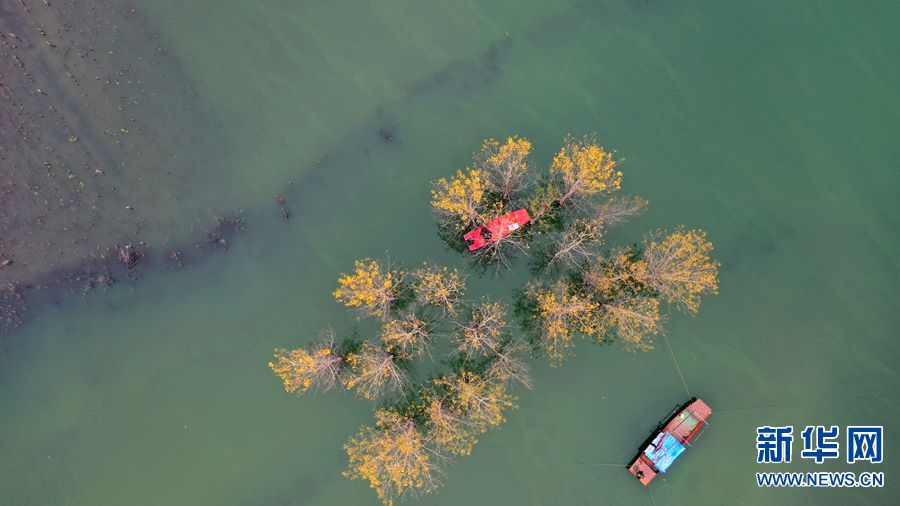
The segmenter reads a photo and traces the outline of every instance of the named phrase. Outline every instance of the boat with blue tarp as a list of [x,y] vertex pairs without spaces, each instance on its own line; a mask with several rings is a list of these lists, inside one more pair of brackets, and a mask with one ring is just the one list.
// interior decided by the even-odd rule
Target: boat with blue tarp
[[702,400],[697,398],[693,398],[683,405],[675,408],[671,414],[661,423],[657,427],[641,448],[638,454],[628,466],[629,472],[637,478],[645,487],[660,474],[665,473],[678,457],[694,443],[709,425],[707,421],[713,410]]

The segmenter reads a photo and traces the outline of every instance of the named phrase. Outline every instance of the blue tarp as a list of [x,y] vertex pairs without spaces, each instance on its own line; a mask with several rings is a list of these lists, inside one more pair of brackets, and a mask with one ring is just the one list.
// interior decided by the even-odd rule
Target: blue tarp
[[665,472],[675,459],[686,449],[677,439],[667,432],[658,435],[649,446],[645,449],[644,453],[654,464],[657,469],[661,472]]

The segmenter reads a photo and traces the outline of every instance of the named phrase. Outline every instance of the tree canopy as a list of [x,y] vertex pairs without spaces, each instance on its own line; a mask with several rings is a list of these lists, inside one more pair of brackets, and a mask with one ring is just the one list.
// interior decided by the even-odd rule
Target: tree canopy
[[[515,405],[514,389],[520,385],[531,390],[530,357],[544,356],[551,366],[559,366],[572,356],[579,337],[598,342],[620,341],[625,351],[651,350],[654,336],[662,334],[666,307],[696,315],[703,295],[717,293],[719,264],[710,256],[713,248],[704,231],[681,228],[647,234],[639,245],[619,246],[604,244],[608,231],[644,211],[647,201],[619,194],[623,176],[622,159],[600,145],[594,136],[568,137],[545,171],[534,166],[532,141],[513,135],[504,141],[486,139],[470,166],[433,182],[431,204],[442,240],[465,255],[471,270],[494,266],[494,275],[502,275],[504,269],[527,268],[531,278],[512,296],[513,310],[504,300],[470,299],[467,269],[425,262],[410,270],[386,260],[367,258],[355,261],[351,272],[339,274],[334,300],[356,312],[359,327],[340,340],[330,329],[306,347],[276,350],[269,366],[289,393],[325,392],[338,384],[375,403],[374,423],[361,428],[344,445],[348,459],[347,478],[366,480],[385,504],[433,492],[440,486],[454,457],[469,456],[481,435],[501,425]],[[470,254],[461,236],[491,219],[522,208],[527,209],[532,220],[522,228]],[[516,259],[526,254],[531,259],[524,265]]]

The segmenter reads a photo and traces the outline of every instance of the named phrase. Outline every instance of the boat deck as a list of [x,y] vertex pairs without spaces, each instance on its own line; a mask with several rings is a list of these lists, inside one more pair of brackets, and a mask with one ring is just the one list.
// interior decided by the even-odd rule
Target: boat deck
[[669,433],[683,443],[687,444],[699,431],[712,412],[711,408],[703,401],[698,399],[690,404],[687,408],[678,413],[665,427],[663,431]]
[[[707,424],[706,422],[713,410],[703,401],[699,399],[692,399],[661,426],[654,433],[643,446],[640,453],[628,466],[629,472],[639,479],[642,484],[646,486],[670,465],[686,447],[690,447],[690,441],[699,435]],[[665,440],[669,442],[666,447],[662,445]]]

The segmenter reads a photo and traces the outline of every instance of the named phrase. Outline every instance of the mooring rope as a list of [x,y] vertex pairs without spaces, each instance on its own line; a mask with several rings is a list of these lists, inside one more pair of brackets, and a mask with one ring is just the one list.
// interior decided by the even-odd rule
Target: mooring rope
[[588,17],[588,18],[582,30],[570,55],[564,68],[560,74],[557,82],[553,89],[553,94],[560,84],[563,76],[569,67],[580,44],[587,27],[591,20],[592,15]]
[[809,400],[789,402],[765,405],[721,409],[717,409],[715,413],[724,413],[746,411],[768,409],[806,405],[826,404],[843,402],[866,399],[871,399],[882,400],[900,395],[900,391],[881,395],[857,395],[839,398],[816,400]]
[[665,334],[662,335],[662,336],[665,343],[673,360],[674,365],[689,398],[692,397],[691,393],[687,385],[684,375],[683,375],[676,357]]
[[585,465],[600,466],[615,467],[619,468],[628,467],[624,464],[618,463],[608,463],[588,462],[579,462],[579,464]]

